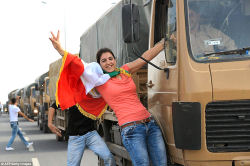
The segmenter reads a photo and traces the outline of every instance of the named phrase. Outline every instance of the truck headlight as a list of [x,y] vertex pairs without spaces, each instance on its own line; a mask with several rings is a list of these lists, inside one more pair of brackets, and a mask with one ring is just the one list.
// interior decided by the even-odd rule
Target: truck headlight
[[34,113],[37,114],[38,112],[38,110],[36,109],[34,109]]

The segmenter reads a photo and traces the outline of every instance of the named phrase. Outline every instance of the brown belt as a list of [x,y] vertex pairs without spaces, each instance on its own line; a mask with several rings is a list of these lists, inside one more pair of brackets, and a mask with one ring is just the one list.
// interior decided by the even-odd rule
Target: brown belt
[[121,126],[122,129],[126,127],[131,126],[136,124],[147,123],[151,121],[152,119],[153,121],[153,117],[151,117],[141,120],[128,123]]

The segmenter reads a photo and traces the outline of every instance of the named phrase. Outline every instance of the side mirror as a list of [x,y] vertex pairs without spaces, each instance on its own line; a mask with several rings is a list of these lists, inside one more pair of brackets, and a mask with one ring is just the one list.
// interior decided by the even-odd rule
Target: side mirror
[[125,43],[137,42],[141,38],[139,38],[140,20],[140,16],[138,6],[134,4],[127,4],[122,7],[122,23],[123,39]]

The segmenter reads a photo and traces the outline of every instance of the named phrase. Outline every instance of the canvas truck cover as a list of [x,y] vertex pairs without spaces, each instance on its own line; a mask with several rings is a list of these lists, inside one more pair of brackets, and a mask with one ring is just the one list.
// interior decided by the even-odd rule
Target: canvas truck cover
[[62,63],[62,59],[61,58],[57,60],[49,65],[49,77],[50,81],[49,86],[49,93],[50,99],[51,101],[55,101],[56,99],[55,95],[56,91],[56,84],[59,76],[60,68]]
[[99,49],[105,47],[110,48],[113,52],[117,59],[117,63],[118,67],[126,63],[138,59],[134,52],[132,48],[134,48],[139,56],[141,56],[143,52],[148,49],[149,39],[150,14],[151,8],[151,4],[144,7],[141,0],[134,0],[133,3],[137,4],[139,9],[140,17],[140,39],[138,42],[129,44],[124,43],[123,39],[122,30],[122,6],[125,2],[119,2],[118,4],[108,11],[93,25],[81,36],[80,41],[80,58],[87,62],[91,62],[96,61],[96,54]]

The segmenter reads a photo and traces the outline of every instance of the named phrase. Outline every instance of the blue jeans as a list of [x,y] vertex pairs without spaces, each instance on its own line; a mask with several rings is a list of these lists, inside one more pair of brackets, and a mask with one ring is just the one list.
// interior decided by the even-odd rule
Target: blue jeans
[[28,143],[25,139],[23,135],[18,126],[18,122],[17,121],[14,121],[10,122],[10,123],[12,130],[12,135],[7,145],[7,147],[11,147],[11,146],[14,141],[17,134],[18,134],[23,143],[24,143],[27,147]]
[[128,152],[129,152],[130,157],[134,166],[149,166],[151,161],[154,166],[166,166],[167,164],[167,159],[165,145],[160,128],[159,127],[156,123],[155,120],[151,120],[151,121],[147,123],[135,124],[134,125],[123,128],[121,133],[123,144]]
[[113,156],[109,150],[107,146],[103,140],[97,132],[98,131],[92,131],[85,134],[86,135],[78,136],[69,136],[68,146],[67,161],[67,166],[80,166],[81,161],[82,157],[85,147],[87,147],[104,160],[104,165],[107,166],[115,166],[115,162]]

